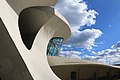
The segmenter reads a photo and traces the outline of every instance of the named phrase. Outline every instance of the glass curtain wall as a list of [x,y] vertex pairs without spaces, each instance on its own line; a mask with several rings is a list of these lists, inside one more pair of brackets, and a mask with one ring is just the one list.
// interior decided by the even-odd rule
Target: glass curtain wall
[[60,48],[64,39],[60,37],[56,37],[52,38],[49,42],[47,49],[47,55],[50,56],[58,56],[58,54],[60,50]]

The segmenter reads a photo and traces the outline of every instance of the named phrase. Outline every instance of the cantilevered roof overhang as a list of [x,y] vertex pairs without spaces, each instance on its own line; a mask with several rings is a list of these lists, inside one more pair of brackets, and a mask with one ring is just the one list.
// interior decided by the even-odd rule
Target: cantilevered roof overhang
[[56,4],[57,0],[6,0],[9,4],[14,10],[18,15],[19,15],[22,10],[29,7],[36,6],[54,6]]
[[23,42],[24,42],[24,44],[30,48],[31,48],[35,38],[40,29],[44,26],[47,26],[49,30],[51,30],[50,34],[53,30],[52,26],[53,27],[57,28],[56,29],[55,33],[54,33],[53,37],[61,37],[65,39],[63,40],[65,40],[70,37],[71,33],[68,22],[67,21],[58,11],[51,7],[43,6],[38,7],[40,6],[36,7],[33,7],[27,8],[22,11],[19,16],[19,27]]
[[[1,50],[4,51],[0,54],[3,55],[3,60],[6,60],[1,62],[2,68],[0,69],[4,68],[3,72],[6,74],[7,74],[8,79],[13,79],[11,78],[22,80],[23,78],[26,80],[28,79],[25,78],[32,78],[30,79],[27,80],[32,80],[32,79],[37,80],[60,80],[53,72],[50,67],[48,63],[47,58],[46,52],[48,43],[51,38],[54,37],[62,37],[66,40],[70,35],[70,31],[69,26],[67,23],[67,22],[57,11],[50,7],[44,7],[45,5],[42,7],[40,7],[42,5],[36,5],[40,2],[37,3],[37,2],[33,5],[31,4],[35,1],[36,1],[40,1],[38,0],[14,0],[8,0],[6,1],[10,1],[9,4],[5,1],[7,0],[1,0],[0,3],[1,4],[0,6],[1,14],[0,12],[1,22],[1,28],[5,28],[3,29],[5,30],[1,29],[2,33],[4,32],[6,34],[1,34],[1,44],[5,44],[3,45],[1,45]],[[30,43],[32,47],[30,50],[27,49],[22,41],[25,37],[26,38],[26,40],[30,40]],[[22,2],[25,2],[26,5],[27,1],[30,6],[28,6],[22,5]],[[30,39],[25,36],[25,34],[29,34]],[[27,77],[26,73],[27,71],[27,74],[31,77]],[[32,3],[30,3],[30,1],[34,1]],[[22,78],[17,76],[21,76],[22,74]],[[50,2],[49,1],[49,0],[45,0],[46,1]],[[21,5],[19,9],[19,4]],[[24,21],[26,21],[25,25],[24,22]],[[14,41],[11,43],[9,42]],[[18,21],[19,22],[19,26],[18,23]],[[9,70],[10,72],[10,73],[8,72]],[[18,74],[21,73],[21,75]],[[37,6],[39,7],[35,7],[36,6]],[[6,35],[8,36],[3,36]],[[22,40],[21,38],[22,35]],[[17,75],[15,74],[18,73]],[[3,77],[5,76],[0,76]],[[18,12],[17,10],[18,8]],[[19,17],[19,21],[18,20]],[[7,66],[7,70],[6,68]],[[11,72],[12,70],[12,74]]]

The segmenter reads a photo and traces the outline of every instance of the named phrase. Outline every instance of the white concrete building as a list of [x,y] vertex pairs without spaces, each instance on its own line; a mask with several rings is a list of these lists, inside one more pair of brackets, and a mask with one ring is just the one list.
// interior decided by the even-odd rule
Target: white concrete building
[[[88,63],[81,63],[81,60],[75,59],[71,59],[59,57],[56,57],[59,51],[59,47],[61,46],[62,42],[66,40],[71,34],[69,26],[69,24],[65,18],[57,11],[51,6],[54,6],[57,1],[58,0],[0,0],[0,80],[61,80],[59,79],[66,80],[91,80],[89,79],[96,80],[103,80],[99,78],[101,78],[105,76],[108,80],[113,79],[112,76],[116,78],[118,78],[118,73],[120,72],[120,68],[92,62],[88,61],[86,62]],[[105,72],[101,72],[97,71],[99,68],[99,70],[103,69],[103,66]],[[93,74],[89,75],[87,71],[91,72]],[[81,68],[84,64],[85,67]],[[47,55],[52,57],[47,57]],[[95,70],[91,70],[94,68]],[[92,65],[93,67],[90,66]]]

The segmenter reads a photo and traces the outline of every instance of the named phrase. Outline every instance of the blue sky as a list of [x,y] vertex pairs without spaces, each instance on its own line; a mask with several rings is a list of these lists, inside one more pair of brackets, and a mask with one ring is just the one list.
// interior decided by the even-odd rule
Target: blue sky
[[56,6],[55,7],[68,21],[69,22],[72,33],[70,38],[63,44],[61,54],[60,52],[60,56],[71,57],[71,58],[88,59],[98,61],[100,62],[113,64],[116,63],[120,63],[120,36],[119,38],[120,32],[119,30],[120,26],[120,7],[119,9],[120,4],[120,0],[58,0],[58,2]]
[[[103,33],[103,35],[97,40],[96,41],[96,42],[105,41],[105,43],[104,43],[105,45],[100,45],[98,50],[109,48],[114,44],[120,40],[120,37],[118,37],[120,34],[119,27],[120,29],[120,21],[119,23],[120,19],[120,7],[119,9],[120,5],[120,0],[85,0],[85,1],[88,5],[88,7],[96,10],[99,14],[96,19],[96,24],[92,26],[90,26],[98,29],[100,29]],[[85,28],[86,27],[82,28],[85,29]],[[88,28],[87,26],[86,28]]]

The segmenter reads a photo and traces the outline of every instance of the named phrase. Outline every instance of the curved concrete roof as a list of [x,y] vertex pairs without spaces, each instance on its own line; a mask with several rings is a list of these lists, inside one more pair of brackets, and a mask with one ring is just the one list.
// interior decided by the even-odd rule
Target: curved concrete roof
[[56,10],[55,11],[55,15],[58,19],[59,18],[60,21],[59,22],[61,23],[61,27],[59,27],[57,31],[56,31],[54,36],[52,37],[63,37],[64,39],[64,41],[70,37],[71,33],[70,26],[67,20]]
[[[0,37],[1,37],[0,44],[4,44],[2,45],[0,45],[0,49],[4,51],[0,53],[1,57],[0,63],[1,63],[3,70],[4,68],[3,73],[6,73],[3,77],[3,75],[1,76],[3,80],[8,80],[8,79],[15,80],[60,80],[53,72],[50,67],[48,63],[46,52],[48,43],[51,38],[54,37],[62,37],[65,39],[66,39],[70,36],[70,32],[69,25],[62,15],[60,15],[57,11],[50,7],[37,7],[31,8],[29,7],[38,6],[46,6],[55,5],[53,4],[57,1],[55,0],[6,0],[1,0],[0,3],[0,10],[1,24],[0,22],[1,27],[0,28],[1,32]],[[104,66],[108,67],[117,68],[117,67],[110,66],[96,63],[91,61],[92,62],[77,60],[79,59],[71,59],[59,57],[52,57],[51,66],[58,66],[69,65],[67,66],[76,65],[87,65],[87,66],[91,65]],[[27,34],[31,34],[30,37],[32,36],[33,45],[30,51],[25,46],[21,38],[21,33],[20,35],[19,26],[21,31],[22,35]],[[22,22],[20,23],[23,24],[25,20],[26,21],[26,25],[18,26],[18,20],[19,16],[17,16],[21,13],[20,17]],[[23,11],[23,13],[20,12]],[[20,73],[21,75],[21,76],[19,75]],[[29,13],[28,15],[26,14]],[[35,32],[35,36],[34,34]],[[10,74],[9,72],[10,70]],[[14,70],[14,74],[13,72]]]
[[66,66],[64,65],[68,66],[72,66],[70,65],[74,66],[78,65],[81,66],[85,66],[85,65],[89,67],[90,66],[103,67],[101,66],[106,67],[116,68],[120,69],[120,67],[109,65],[101,63],[96,62],[94,61],[88,60],[84,60],[72,58],[59,57],[55,56],[48,56],[48,61],[51,67],[52,66]]
[[[0,3],[0,15],[1,19],[5,26],[4,26],[7,30],[10,37],[15,45],[13,46],[17,49],[13,48],[15,51],[18,50],[18,52],[10,53],[11,54],[7,57],[9,58],[14,54],[18,54],[20,55],[22,60],[21,62],[21,64],[23,60],[24,64],[25,62],[24,67],[25,65],[31,75],[31,77],[35,80],[60,80],[53,72],[50,67],[47,60],[47,56],[46,54],[47,48],[49,41],[52,37],[62,37],[66,39],[70,36],[70,30],[68,26],[69,26],[66,22],[66,20],[57,12],[51,8],[43,7],[31,8],[25,7],[23,11],[25,11],[22,16],[25,16],[20,18],[23,20],[25,20],[21,18],[25,18],[26,21],[28,26],[24,26],[24,28],[18,25],[19,14],[16,14],[14,10],[16,10],[13,8],[17,7],[15,3],[19,3],[17,2],[15,2],[13,5],[15,6],[12,6],[12,2],[10,7],[6,0],[1,0]],[[24,34],[31,34],[36,33],[34,42],[33,43],[32,48],[29,50],[26,48],[21,38],[20,30],[19,27],[22,28],[21,31]],[[11,61],[12,65],[16,65],[18,66],[21,65],[15,62],[17,61],[16,59]],[[28,80],[23,77],[21,77],[17,80]],[[16,79],[17,76],[12,73],[11,72],[11,76],[12,76]],[[29,13],[31,14],[27,14],[32,16],[26,17],[26,15],[27,11]],[[8,47],[3,47],[5,48],[9,47],[9,50],[12,50],[12,47],[6,46]],[[19,74],[19,69],[16,69],[16,73]],[[22,8],[20,8],[20,13],[22,10]],[[31,10],[26,11],[24,10],[29,9]],[[7,39],[9,37],[6,37],[6,41]],[[2,38],[3,40],[4,42],[4,38]],[[18,0],[13,0],[16,1],[17,1]],[[42,18],[43,20],[43,21],[41,20]],[[47,18],[46,16],[47,13]],[[66,30],[67,32],[64,31]],[[6,44],[7,46],[7,41]],[[10,79],[13,80],[15,79]],[[2,43],[1,41],[0,43]],[[2,49],[1,47],[0,49]],[[5,58],[4,56],[3,58]],[[4,64],[3,62],[2,64]],[[9,74],[8,76],[10,76]],[[22,78],[24,79],[21,79]]]
[[14,10],[19,16],[19,13],[24,9],[29,7],[38,6],[54,6],[56,4],[57,0],[6,0],[9,4]]
[[[53,8],[51,7],[32,7],[34,8],[29,8],[25,9],[20,13],[19,20],[19,27],[23,41],[26,46],[30,49],[31,48],[35,38],[38,32],[41,28],[42,26],[46,25],[46,22],[48,26],[49,24],[49,27],[53,27],[53,23],[55,27],[58,27],[57,31],[56,29],[54,36],[53,34],[53,37],[63,37],[65,40],[70,37],[71,33],[68,22],[67,21],[60,13]],[[55,22],[57,23],[54,23]]]
[[[70,79],[73,72],[75,72],[77,76],[75,77],[79,80],[113,80],[115,79],[119,76],[120,68],[118,67],[116,67],[105,64],[94,62],[95,61],[84,60],[72,58],[59,57],[55,56],[48,56],[48,60],[51,67],[54,72],[57,76],[63,80],[68,80]],[[109,79],[108,78],[109,76]]]

